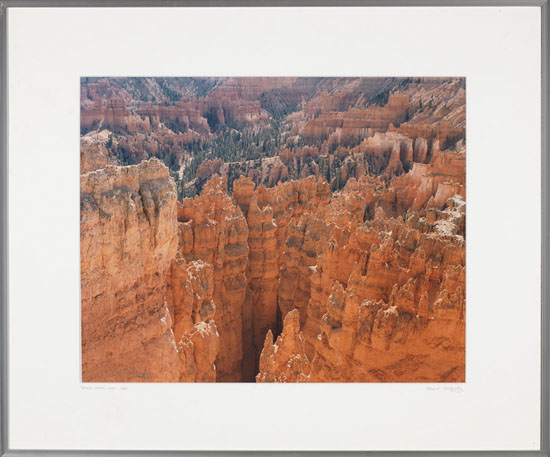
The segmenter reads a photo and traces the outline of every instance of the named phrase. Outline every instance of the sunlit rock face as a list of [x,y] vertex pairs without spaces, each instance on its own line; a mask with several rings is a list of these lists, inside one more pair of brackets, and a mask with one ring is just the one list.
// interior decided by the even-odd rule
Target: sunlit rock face
[[179,251],[176,196],[174,182],[169,176],[167,168],[158,160],[152,159],[136,166],[122,167],[108,167],[81,176],[81,263],[82,379],[86,382],[149,382],[191,380],[215,381],[214,360],[217,354],[219,337],[213,320],[215,308],[212,298],[213,283],[211,266],[196,262],[186,264]]
[[[443,201],[436,197],[441,194],[441,186],[434,184],[419,211],[399,200],[400,188],[390,188],[377,195],[369,181],[350,181],[347,187],[325,207],[301,217],[296,230],[287,237],[287,255],[309,272],[306,306],[294,304],[300,326],[291,325],[290,334],[302,334],[299,348],[289,352],[273,350],[273,337],[266,339],[260,362],[259,381],[281,381],[288,378],[276,367],[286,367],[298,360],[305,369],[292,377],[303,382],[353,381],[360,382],[463,382],[465,357],[465,205],[459,180],[453,181],[452,171],[445,177],[456,192]],[[422,188],[432,172],[439,179],[440,168],[436,157],[433,166],[417,182],[412,178],[407,180],[407,189],[416,186]],[[373,194],[377,201],[375,209],[369,214]],[[399,196],[396,202],[389,202],[386,194]],[[280,291],[279,304],[285,304],[285,293]],[[285,282],[284,272],[281,268],[280,289]],[[299,279],[295,282],[303,285],[307,281]]]
[[81,176],[81,276],[82,336],[82,376],[84,381],[178,381],[178,354],[172,328],[172,321],[166,299],[166,283],[170,270],[170,264],[177,251],[176,197],[174,183],[169,177],[167,168],[156,159],[130,167],[108,167]]
[[82,380],[88,382],[465,382],[465,289],[466,198],[465,89],[461,78],[183,78],[145,78],[141,87],[129,79],[106,78],[83,85],[81,105],[81,278]]
[[219,351],[216,359],[217,381],[241,381],[241,361],[243,357],[243,305],[249,280],[248,269],[250,248],[248,244],[249,232],[247,221],[240,208],[228,194],[226,181],[218,176],[214,176],[206,185],[201,195],[192,199],[187,199],[179,206],[177,215],[178,233],[182,255],[187,261],[200,260],[211,265],[213,285],[212,297],[215,309],[214,317],[219,335]]

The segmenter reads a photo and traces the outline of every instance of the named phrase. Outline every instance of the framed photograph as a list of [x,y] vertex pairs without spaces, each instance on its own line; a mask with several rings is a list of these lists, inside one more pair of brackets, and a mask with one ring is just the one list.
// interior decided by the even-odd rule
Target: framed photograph
[[434,453],[509,453],[549,457],[548,386],[548,2],[401,2],[299,3],[169,2],[8,2],[0,4],[2,37],[2,260],[2,455],[82,454],[93,455],[192,453],[203,451],[305,452]]

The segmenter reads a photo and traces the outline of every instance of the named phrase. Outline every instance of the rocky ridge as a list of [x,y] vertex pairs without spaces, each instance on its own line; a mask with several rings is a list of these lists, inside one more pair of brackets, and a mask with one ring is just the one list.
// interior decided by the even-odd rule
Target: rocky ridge
[[235,182],[233,196],[228,196],[226,180],[215,176],[208,182],[200,196],[178,203],[168,171],[156,158],[136,166],[107,168],[81,175],[83,380],[199,381],[292,380],[304,382],[327,381],[461,381],[464,376],[464,243],[463,152],[437,153],[423,169],[415,162],[409,172],[394,178],[387,188],[382,177],[351,178],[341,192],[332,197],[327,183],[314,177],[282,183],[269,190],[243,177]]
[[82,379],[86,382],[464,382],[465,375],[465,80],[455,78],[89,78],[81,93],[81,251]]

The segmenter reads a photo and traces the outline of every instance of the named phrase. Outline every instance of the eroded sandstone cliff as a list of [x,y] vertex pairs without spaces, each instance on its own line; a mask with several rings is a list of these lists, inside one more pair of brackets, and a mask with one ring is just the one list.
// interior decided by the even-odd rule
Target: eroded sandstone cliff
[[82,378],[84,382],[214,381],[216,372],[213,363],[218,351],[218,333],[213,319],[215,306],[211,298],[213,285],[211,266],[198,262],[186,264],[178,250],[177,202],[174,182],[169,176],[167,168],[155,158],[135,166],[121,167],[110,166],[81,176],[81,317],[82,339]]
[[[330,200],[326,182],[312,178],[281,184],[268,191],[243,178],[236,182],[233,198],[227,194],[225,179],[215,177],[206,185],[202,195],[178,204],[167,168],[154,159],[131,167],[110,167],[81,176],[81,214],[83,380],[91,381],[228,381],[251,380],[348,381],[457,381],[464,380],[464,290],[465,276],[463,183],[453,178],[454,168],[446,165],[443,177],[439,157],[435,155],[423,175],[413,171],[394,180],[390,188],[377,192],[379,184],[373,179],[351,180],[341,193]],[[280,318],[285,322],[282,335],[273,343],[273,335],[280,331]],[[451,188],[449,198],[441,188]]]
[[[81,153],[82,380],[86,382],[239,382],[464,382],[465,375],[465,91],[461,79],[321,78],[222,78],[180,83],[169,78],[146,81],[146,101],[135,99],[136,82],[102,80],[88,84],[83,91]],[[156,102],[155,98],[178,91],[180,100]],[[228,153],[221,156],[212,155],[212,147]],[[182,198],[190,188],[191,198]]]
[[[283,256],[288,264],[302,266],[294,274],[295,281],[287,287],[297,298],[289,304],[283,291],[279,295],[279,306],[293,316],[282,332],[285,350],[279,351],[271,335],[266,339],[257,380],[295,380],[313,382],[325,381],[450,382],[464,381],[465,347],[465,208],[462,179],[452,176],[455,170],[449,166],[442,177],[437,156],[422,174],[412,172],[394,180],[390,188],[377,192],[377,185],[368,179],[350,181],[344,190],[325,207],[303,215],[287,238]],[[279,289],[285,285],[285,265],[280,272]],[[289,350],[289,338],[297,344]],[[451,189],[448,196],[442,197],[447,187]]]

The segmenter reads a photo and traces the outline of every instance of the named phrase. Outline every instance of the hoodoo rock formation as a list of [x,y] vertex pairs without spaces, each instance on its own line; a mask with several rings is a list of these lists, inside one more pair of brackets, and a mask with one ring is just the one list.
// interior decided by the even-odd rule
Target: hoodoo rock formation
[[92,78],[82,82],[81,191],[81,276],[82,380],[88,382],[461,382],[465,381],[465,81],[457,78]]
[[246,220],[241,210],[227,194],[226,180],[215,176],[206,185],[201,196],[184,200],[178,209],[177,219],[178,223],[178,235],[180,252],[187,261],[199,260],[213,266],[213,298],[215,306],[215,320],[218,328],[220,349],[216,359],[217,379],[221,381],[241,381],[241,360],[243,356],[242,331],[243,325],[243,302],[246,294],[248,279],[247,273],[249,252],[248,239],[249,231]]
[[211,266],[200,262],[186,264],[178,250],[177,204],[174,183],[164,165],[155,158],[135,166],[123,167],[108,167],[81,176],[81,252],[82,374],[83,381],[132,382],[177,381],[182,380],[215,381],[215,368],[213,363],[218,351],[219,338],[213,318],[215,307],[212,297],[213,282]]

